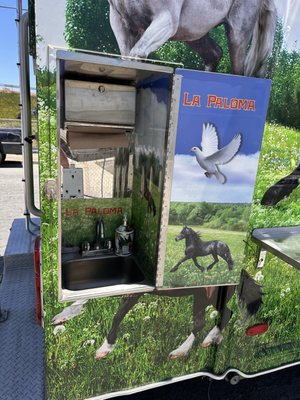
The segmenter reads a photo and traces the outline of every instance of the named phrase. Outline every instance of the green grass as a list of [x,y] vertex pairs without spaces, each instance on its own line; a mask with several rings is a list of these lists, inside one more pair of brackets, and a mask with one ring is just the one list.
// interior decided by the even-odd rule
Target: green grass
[[[258,313],[249,324],[267,321],[270,325],[269,331],[263,335],[249,338],[245,334],[245,325],[239,325],[239,313],[233,301],[231,307],[235,312],[225,335],[225,339],[219,349],[215,369],[220,372],[229,367],[234,367],[249,373],[276,367],[300,359],[300,315],[299,310],[300,276],[299,271],[273,256],[268,256],[262,271],[263,277],[262,282],[264,294],[264,303]],[[260,200],[267,189],[281,178],[287,175],[295,168],[299,161],[299,131],[277,125],[266,124],[265,132],[253,202],[251,210],[249,232],[254,228],[299,225],[300,219],[299,188],[295,189],[289,197],[281,201],[274,207],[260,206]],[[253,277],[256,273],[256,246],[247,246],[247,256],[244,264]]]
[[[7,90],[0,90],[0,118],[11,119],[15,119],[19,118],[20,112],[20,105],[19,107],[20,99],[20,93],[18,92]],[[36,97],[32,95],[31,98],[31,108],[35,108],[36,106]]]
[[[263,278],[264,303],[256,317],[247,323],[240,322],[241,316],[236,304],[236,295],[228,304],[234,315],[224,333],[224,340],[220,346],[203,349],[199,344],[217,321],[210,318],[211,309],[206,312],[206,325],[197,338],[189,355],[185,359],[169,360],[167,355],[182,343],[192,330],[192,297],[171,298],[147,295],[129,312],[120,326],[116,348],[106,360],[94,360],[95,350],[101,345],[109,330],[114,316],[121,302],[122,297],[98,299],[87,303],[83,314],[65,324],[66,331],[60,335],[54,335],[51,319],[67,305],[57,302],[57,203],[48,201],[42,194],[42,227],[43,275],[45,310],[45,332],[48,398],[52,400],[77,400],[150,383],[207,369],[220,373],[230,366],[249,373],[274,367],[300,359],[300,316],[299,303],[300,273],[274,257],[269,256],[262,272]],[[266,189],[278,179],[291,171],[298,161],[298,143],[299,132],[274,125],[267,125],[264,146],[255,193],[255,202],[251,216],[251,228],[256,227],[299,224],[299,189],[295,190],[290,197],[273,208],[266,208],[259,205],[260,198]],[[41,141],[40,152],[40,165],[41,187],[48,177],[56,178],[57,172],[56,158],[57,148],[55,110],[45,110],[40,116],[39,124]],[[244,234],[228,231],[222,233],[222,240],[229,244],[238,266],[242,263],[241,246]],[[261,336],[247,337],[244,332],[249,324],[269,321],[270,330]],[[243,264],[251,274],[255,276],[256,247],[247,245],[248,254]],[[175,274],[195,274],[195,279],[199,279],[199,273],[194,266],[184,265]],[[215,239],[216,231],[199,227],[204,240]],[[175,252],[173,239],[180,227],[171,226],[169,230],[170,251]],[[210,271],[217,275],[226,273],[226,265],[221,262]],[[176,257],[181,257],[184,247],[178,247]],[[167,260],[167,269],[172,265],[173,259]],[[94,344],[88,345],[87,340],[95,340]],[[276,347],[286,344],[283,350]],[[204,259],[205,266],[209,260]]]
[[[60,336],[54,336],[52,327],[48,325],[46,332],[46,343],[51,343],[51,346],[47,346],[48,384],[52,400],[70,399],[71,400],[80,399],[120,389],[132,387],[194,372],[209,365],[214,358],[216,348],[204,349],[199,346],[201,342],[215,322],[208,317],[207,325],[201,334],[191,354],[186,359],[170,360],[167,355],[181,344],[191,332],[192,322],[192,304],[191,297],[169,298],[145,295],[137,305],[127,314],[120,328],[116,347],[111,355],[105,360],[94,360],[95,349],[100,346],[106,336],[119,305],[120,299],[102,299],[89,302],[83,315],[67,323],[65,332]],[[85,343],[92,339],[96,343],[89,346]]]
[[289,197],[280,201],[275,207],[265,207],[260,205],[260,201],[266,190],[280,179],[291,173],[293,169],[299,164],[300,132],[296,130],[275,124],[266,124],[263,146],[260,159],[258,171],[258,177],[255,188],[254,199],[251,210],[250,224],[250,228],[261,227],[286,226],[299,225],[300,219],[299,187],[293,191]]

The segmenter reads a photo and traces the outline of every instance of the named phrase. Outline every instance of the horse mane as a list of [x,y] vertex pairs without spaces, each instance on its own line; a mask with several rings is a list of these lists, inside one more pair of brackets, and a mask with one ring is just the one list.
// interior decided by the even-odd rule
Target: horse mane
[[263,303],[262,298],[263,295],[262,286],[256,283],[256,281],[243,269],[241,272],[241,282],[238,288],[238,293],[239,301],[244,308],[245,306],[247,313],[247,318],[248,318],[256,314]]
[[193,230],[192,228],[187,228],[190,229],[191,233],[191,235],[197,243],[201,243],[202,242],[201,235],[200,233]]

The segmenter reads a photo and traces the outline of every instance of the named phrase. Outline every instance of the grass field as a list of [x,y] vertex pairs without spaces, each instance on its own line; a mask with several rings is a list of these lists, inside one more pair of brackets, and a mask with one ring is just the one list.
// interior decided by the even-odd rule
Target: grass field
[[[15,91],[7,90],[0,90],[0,128],[21,128],[21,119],[20,98],[20,93]],[[37,123],[36,116],[32,116],[32,131],[35,135],[37,131]],[[36,108],[36,96],[32,94],[31,99],[31,105],[32,109]],[[33,146],[36,147],[35,140]]]
[[[260,283],[263,287],[264,295],[263,299],[264,303],[252,323],[268,322],[270,327],[268,332],[260,336],[249,338],[244,333],[244,326],[239,324],[239,313],[234,302],[231,308],[236,311],[225,334],[225,339],[219,349],[215,367],[219,373],[229,366],[238,368],[246,372],[255,372],[274,367],[300,359],[300,275],[299,271],[269,254],[259,277]],[[287,175],[295,168],[299,161],[299,144],[300,134],[297,130],[273,124],[266,125],[253,202],[251,210],[249,233],[255,228],[299,225],[300,219],[299,188],[295,189],[289,197],[280,201],[275,207],[265,207],[260,205],[260,200],[267,189],[281,178]],[[257,257],[256,248],[253,244],[247,247],[247,256],[245,260],[245,266],[252,276],[256,276],[258,272],[255,268]],[[247,243],[251,243],[250,237]]]
[[[9,90],[0,90],[0,119],[4,118],[7,119],[18,119],[20,114],[20,93],[18,92],[13,91]],[[32,95],[31,98],[31,107],[32,109],[36,107],[36,96]]]
[[[250,322],[241,322],[241,315],[234,296],[228,305],[234,313],[229,325],[224,332],[224,339],[221,345],[205,349],[200,346],[203,339],[216,322],[212,307],[206,311],[206,326],[201,332],[188,356],[183,359],[170,360],[167,355],[186,339],[192,328],[192,297],[170,298],[147,295],[128,313],[120,327],[116,348],[106,360],[96,361],[93,355],[106,336],[122,298],[108,298],[93,300],[86,304],[82,315],[66,323],[64,332],[56,335],[50,319],[67,305],[57,302],[57,206],[43,197],[42,203],[43,213],[43,272],[45,303],[45,332],[48,396],[52,400],[77,400],[187,374],[206,369],[221,373],[229,367],[234,367],[246,372],[257,372],[300,359],[300,314],[299,309],[300,277],[299,272],[270,255],[260,276],[256,276],[256,248],[248,238],[247,256],[242,265],[263,284],[264,303],[257,315]],[[289,198],[282,201],[274,208],[261,207],[259,201],[265,190],[278,179],[290,172],[298,161],[299,141],[299,132],[275,125],[267,125],[255,194],[255,199],[250,222],[250,229],[257,227],[299,224],[300,206],[298,201],[299,189],[295,190]],[[47,112],[39,122],[41,131],[41,188],[46,178],[56,177],[56,138],[55,115]],[[244,332],[248,325],[265,321],[271,325],[267,333],[254,337],[247,337]],[[235,258],[245,235],[229,231],[221,237],[231,246]],[[206,241],[215,237],[215,231],[197,227]],[[211,270],[217,275],[227,270],[221,262]],[[171,244],[180,226],[171,226],[169,232]],[[187,266],[183,266],[176,273],[185,273]],[[176,256],[182,257],[183,246]],[[198,270],[192,271],[198,280]],[[46,144],[49,136],[52,143]]]

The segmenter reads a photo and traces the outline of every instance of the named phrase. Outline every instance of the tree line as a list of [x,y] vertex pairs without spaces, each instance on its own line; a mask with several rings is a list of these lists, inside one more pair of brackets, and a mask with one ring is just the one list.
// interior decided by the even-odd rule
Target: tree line
[[[300,129],[300,51],[287,51],[284,43],[283,24],[278,20],[272,55],[267,64],[267,78],[272,78],[272,88],[267,120],[273,122]],[[109,4],[107,0],[67,0],[65,38],[70,47],[117,54],[119,50],[109,22]],[[194,51],[181,42],[167,42],[154,53],[150,55],[150,58],[181,63],[187,68],[203,70],[203,62]],[[230,73],[230,62],[224,26],[220,26],[212,30],[211,35],[223,49],[223,56],[218,68],[218,72],[225,73]]]
[[208,228],[225,230],[242,231],[247,231],[250,212],[250,205],[242,203],[210,203],[204,202],[196,203],[172,202],[170,206],[169,217],[169,225],[201,225]]

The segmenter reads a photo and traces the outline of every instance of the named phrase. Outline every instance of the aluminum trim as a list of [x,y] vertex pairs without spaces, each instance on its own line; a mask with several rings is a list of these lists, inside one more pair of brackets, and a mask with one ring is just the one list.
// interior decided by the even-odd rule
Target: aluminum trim
[[241,378],[254,378],[265,375],[282,370],[287,368],[294,367],[300,365],[300,361],[298,361],[293,363],[284,365],[279,367],[253,374],[246,374],[239,370],[234,368],[230,368],[221,375],[217,375],[207,372],[199,372],[174,378],[167,380],[149,384],[134,388],[133,389],[123,390],[90,398],[84,400],[103,400],[125,395],[129,395],[160,387],[175,383],[184,381],[188,379],[192,379],[200,377],[207,377],[216,380],[220,381],[226,378],[229,373],[234,373],[238,374]]
[[175,74],[173,79],[172,96],[170,112],[169,132],[168,137],[165,174],[164,181],[163,194],[161,218],[159,238],[156,283],[156,287],[160,287],[163,286],[164,270],[164,266],[166,251],[166,242],[169,214],[172,183],[174,164],[174,158],[176,141],[176,137],[179,112],[180,96],[182,76]]

